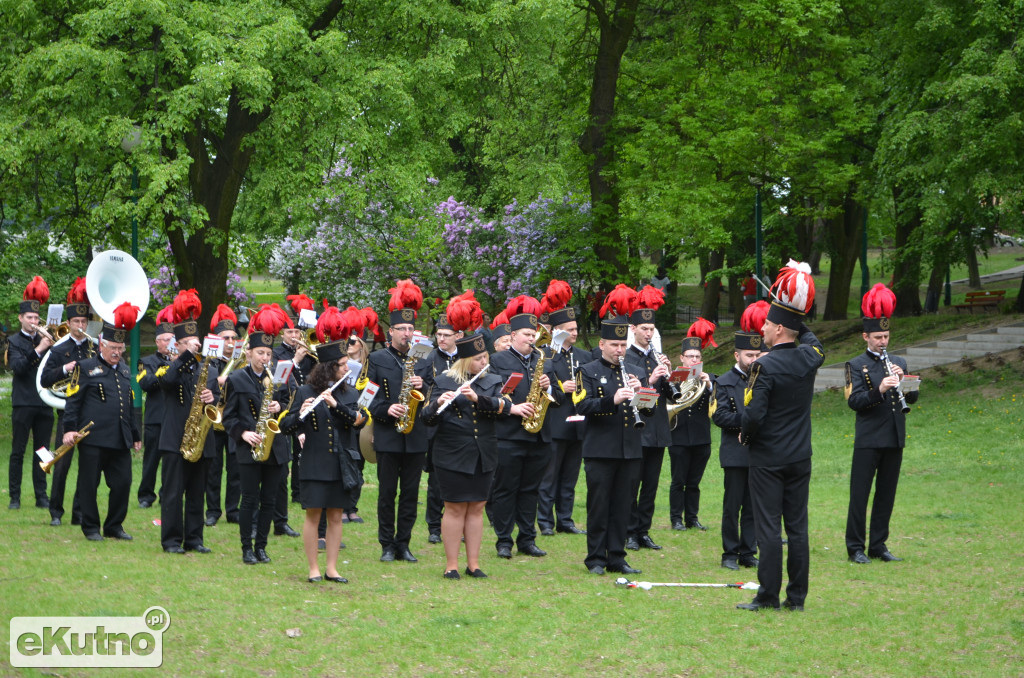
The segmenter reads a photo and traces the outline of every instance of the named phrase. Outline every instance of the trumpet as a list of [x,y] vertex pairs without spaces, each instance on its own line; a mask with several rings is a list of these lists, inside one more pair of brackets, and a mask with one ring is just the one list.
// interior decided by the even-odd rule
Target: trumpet
[[316,329],[310,329],[299,337],[298,343],[306,349],[307,353],[314,361],[319,362],[319,359],[316,350],[316,346],[320,343],[316,341]]
[[51,473],[52,468],[55,464],[81,441],[91,433],[90,429],[94,422],[90,421],[80,429],[74,441],[70,444],[64,444],[57,448],[52,459],[48,462],[39,462],[40,468],[47,474]]

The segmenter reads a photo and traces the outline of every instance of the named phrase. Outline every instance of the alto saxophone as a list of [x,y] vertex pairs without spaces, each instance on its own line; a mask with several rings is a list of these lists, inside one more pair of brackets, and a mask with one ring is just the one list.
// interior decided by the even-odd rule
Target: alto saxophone
[[543,351],[539,349],[535,349],[539,355],[537,364],[532,375],[530,390],[525,401],[534,406],[534,415],[523,419],[522,425],[529,433],[538,433],[542,428],[548,407],[554,401],[553,397],[540,387],[539,381],[542,376],[546,357]]
[[259,415],[256,424],[256,432],[262,439],[261,445],[253,446],[252,451],[253,459],[258,462],[264,462],[269,459],[272,449],[274,438],[280,430],[278,421],[269,414],[269,406],[273,396],[273,383],[268,373],[263,380],[264,392]]
[[412,388],[411,380],[414,375],[414,368],[416,359],[411,353],[406,357],[403,367],[403,379],[398,403],[406,407],[406,412],[396,420],[395,426],[397,431],[403,434],[407,434],[411,432],[415,424],[416,413],[419,405],[425,398],[421,392]]
[[203,360],[196,385],[189,414],[184,427],[184,432],[180,449],[182,455],[186,461],[195,462],[202,458],[204,445],[211,426],[222,421],[222,413],[216,406],[204,404],[201,399],[201,393],[206,387],[209,369],[210,357],[206,356]]

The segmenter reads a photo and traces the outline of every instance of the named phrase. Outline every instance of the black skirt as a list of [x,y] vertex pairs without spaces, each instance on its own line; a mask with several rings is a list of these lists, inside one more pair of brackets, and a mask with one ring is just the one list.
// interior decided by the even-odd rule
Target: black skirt
[[353,504],[351,493],[345,490],[340,479],[335,481],[301,480],[300,491],[300,498],[303,509],[343,509]]
[[474,473],[470,474],[452,470],[435,467],[434,471],[436,475],[443,502],[455,503],[487,501],[495,471],[484,472],[479,459]]

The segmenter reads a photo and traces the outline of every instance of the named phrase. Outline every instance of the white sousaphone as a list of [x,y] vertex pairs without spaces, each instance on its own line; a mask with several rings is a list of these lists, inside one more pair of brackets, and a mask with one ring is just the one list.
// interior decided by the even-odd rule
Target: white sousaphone
[[[126,301],[139,307],[137,322],[145,315],[150,299],[148,279],[140,264],[129,254],[119,250],[108,250],[95,255],[86,273],[86,289],[88,300],[94,313],[107,323],[113,323],[115,308]],[[46,359],[44,359],[37,370],[36,379],[37,390],[42,400],[51,407],[63,410],[65,406],[65,395],[62,389],[43,388],[41,384],[41,376]],[[99,337],[100,329],[93,329],[90,322],[91,335]],[[70,333],[56,343],[70,340]]]

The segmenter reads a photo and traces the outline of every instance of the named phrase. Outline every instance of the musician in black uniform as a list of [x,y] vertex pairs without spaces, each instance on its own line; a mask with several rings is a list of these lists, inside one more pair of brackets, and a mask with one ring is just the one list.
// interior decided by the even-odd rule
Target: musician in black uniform
[[743,567],[755,567],[759,564],[756,556],[757,546],[748,479],[749,471],[749,450],[739,443],[738,437],[741,429],[744,406],[744,393],[751,364],[761,355],[762,339],[761,334],[739,332],[734,335],[734,357],[736,362],[732,369],[715,380],[711,406],[712,420],[721,429],[720,452],[720,464],[723,469],[724,490],[721,529],[723,548],[721,566],[733,570]]
[[[233,454],[229,453],[226,433],[222,425],[215,424],[209,434],[213,441],[213,457],[210,461],[206,487],[206,503],[205,526],[213,527],[224,513],[228,523],[238,523],[238,508],[240,497],[240,485],[237,462]],[[220,393],[219,405],[222,411],[226,396],[225,386],[228,375],[224,372],[232,362],[238,336],[235,323],[237,318],[228,306],[221,304],[211,320],[211,332],[224,339],[223,356],[215,359],[214,364],[218,372],[217,383]],[[221,500],[222,479],[224,479],[224,512],[221,511]]]
[[[95,346],[85,332],[91,315],[90,306],[85,303],[69,303],[67,307],[69,334],[54,345],[44,359],[44,365],[39,384],[45,388],[51,387],[58,382],[71,379],[79,362],[95,355]],[[49,507],[51,517],[50,526],[60,526],[64,512],[63,504],[67,478],[74,452],[73,448],[53,465]],[[72,525],[81,524],[81,506],[76,494],[72,501]],[[58,408],[56,441],[62,440],[64,432],[64,410]]]
[[[363,339],[354,335],[348,339],[347,352],[348,359],[368,368],[367,362],[370,351],[368,343],[373,341],[373,331],[368,328],[364,330]],[[352,503],[343,510],[342,522],[363,523],[363,519],[358,512],[358,504],[363,489],[361,484],[350,492]],[[357,453],[356,463],[361,475],[364,471],[366,461],[359,451],[359,433],[354,433],[354,449]],[[346,379],[346,384],[360,390],[364,387],[359,381],[359,377],[365,375],[364,371],[358,374],[350,371]]]
[[[146,394],[144,417],[144,448],[141,480],[137,492],[137,498],[140,508],[150,508],[157,500],[155,486],[161,456],[159,450],[160,430],[165,414],[163,377],[170,365],[171,359],[170,346],[174,336],[173,323],[158,317],[155,336],[156,352],[141,359],[136,378],[142,391]],[[169,306],[160,313],[173,315],[173,309]]]
[[502,378],[490,373],[479,374],[489,365],[486,342],[482,334],[474,334],[457,341],[458,358],[450,368],[435,377],[435,399],[424,408],[423,416],[426,422],[437,425],[433,461],[444,504],[442,534],[446,557],[445,578],[459,579],[458,558],[463,536],[466,544],[467,565],[466,574],[475,578],[487,577],[478,566],[483,530],[483,512],[489,493],[498,459],[495,420],[510,404],[501,394]]
[[505,351],[509,349],[511,342],[511,327],[509,323],[499,323],[492,331],[492,345],[495,353]]
[[[274,349],[274,363],[284,360],[291,360],[294,364],[291,379],[296,387],[302,386],[317,362],[309,353],[304,342],[305,330],[297,327],[285,327],[281,333],[282,340]],[[293,529],[288,523],[288,480],[287,475],[277,500],[274,519],[274,534],[280,536],[300,537],[300,533]],[[298,472],[298,460],[301,450],[296,436],[288,436],[291,440],[292,459],[291,468],[291,501],[300,503],[300,482]],[[313,308],[311,299],[309,309]],[[296,316],[301,308],[296,311]]]
[[602,574],[606,571],[634,574],[641,572],[627,563],[624,545],[626,540],[631,504],[638,490],[643,456],[642,433],[635,426],[637,413],[629,404],[636,390],[644,385],[647,376],[637,367],[619,363],[627,351],[628,321],[623,318],[603,321],[599,346],[602,357],[582,367],[583,386],[587,395],[578,405],[577,410],[586,417],[583,448],[584,466],[587,484],[587,554],[584,563],[592,574]]
[[[697,402],[677,413],[674,427],[671,431],[671,445],[669,449],[671,477],[669,496],[670,521],[674,530],[696,529],[703,531],[707,529],[699,520],[700,483],[711,455],[711,434],[709,414],[713,377],[702,371],[700,378],[706,387]],[[683,338],[680,355],[681,366],[692,368],[703,363],[701,337],[689,336]]]
[[[272,359],[273,336],[256,329],[248,334],[247,366],[232,372],[227,381],[228,394],[223,418],[230,445],[238,463],[242,495],[239,510],[239,528],[242,550],[242,561],[246,564],[267,563],[271,560],[265,549],[281,483],[288,472],[289,444],[287,435],[278,434],[274,438],[268,458],[263,462],[253,458],[253,448],[262,446],[263,439],[257,430],[264,399],[265,388],[273,389],[268,407],[269,419],[275,419],[282,410],[281,399],[288,395],[286,386],[275,388],[270,382],[273,374]],[[253,534],[253,518],[258,505],[259,514],[254,545]]]
[[[345,382],[332,389],[348,372],[348,358],[345,353],[346,339],[319,344],[317,351],[319,361],[297,392],[296,400],[301,406],[291,409],[282,421],[282,430],[297,435],[303,448],[299,468],[303,508],[306,512],[302,534],[308,565],[308,582],[318,582],[325,578],[331,582],[348,583],[337,571],[338,554],[342,537],[342,514],[345,507],[351,504],[351,492],[363,481],[351,453],[357,449],[353,433],[366,423],[366,415],[357,408],[358,392]],[[323,512],[326,516],[325,548],[327,561],[324,578],[320,573],[318,558],[318,528]]]
[[[105,323],[101,336],[97,356],[79,362],[79,389],[67,398],[64,417],[64,444],[73,444],[79,430],[89,422],[93,422],[88,435],[78,446],[79,460],[77,491],[82,509],[82,531],[89,541],[101,541],[104,536],[125,540],[133,539],[123,528],[129,501],[132,477],[130,448],[141,449],[141,437],[135,421],[130,371],[123,361],[126,337],[135,319],[133,312],[130,323],[121,322],[121,328]],[[109,489],[108,510],[101,529],[97,493],[101,472]]]
[[[8,364],[13,373],[11,401],[12,405],[12,448],[9,463],[9,509],[20,509],[21,485],[26,446],[31,434],[33,450],[49,446],[54,422],[53,410],[43,402],[36,388],[35,379],[41,360],[53,344],[53,339],[38,332],[40,303],[39,299],[28,299],[20,302],[18,318],[21,326],[20,331],[9,337]],[[35,461],[34,455],[30,454],[31,477],[37,508],[49,508],[46,486],[46,475]]]
[[[856,412],[855,436],[850,485],[850,497],[846,530],[846,545],[850,561],[864,565],[874,558],[887,562],[902,560],[891,553],[886,545],[898,482],[906,436],[906,416],[900,400],[899,382],[907,372],[906,361],[900,357],[888,357],[893,366],[891,374],[884,358],[890,339],[890,322],[888,317],[863,318],[863,338],[867,345],[866,352],[846,364],[846,394],[849,407]],[[865,534],[867,506],[873,479],[875,484],[874,500],[872,504],[869,542]],[[916,389],[903,396],[907,405],[915,403],[919,394]]]
[[[441,523],[444,506],[437,480],[432,471],[432,442],[437,428],[431,425],[428,429],[428,446],[426,470],[428,474],[426,510],[425,517],[428,529],[428,542],[433,543],[441,543]],[[463,332],[454,330],[446,315],[442,315],[437,321],[435,331],[436,346],[428,357],[433,367],[432,374],[433,378],[449,369],[458,358],[456,346],[456,342],[463,337]]]
[[572,517],[575,500],[575,490],[582,462],[582,447],[584,422],[569,422],[566,418],[577,414],[573,397],[578,389],[582,391],[582,383],[577,381],[580,367],[592,360],[590,353],[574,345],[578,337],[577,315],[574,308],[569,307],[550,312],[549,318],[554,332],[565,331],[570,334],[564,341],[559,352],[551,357],[552,372],[564,397],[562,405],[549,413],[544,425],[549,429],[552,440],[552,454],[539,491],[538,515],[537,522],[542,534],[564,533],[581,534],[586,532],[576,526]]
[[750,448],[749,482],[755,515],[755,527],[761,556],[758,568],[759,591],[751,603],[741,604],[737,608],[755,611],[764,608],[778,609],[782,578],[782,524],[784,520],[788,541],[788,585],[783,606],[792,610],[802,610],[808,589],[809,553],[807,526],[808,491],[811,472],[811,428],[810,411],[816,374],[825,357],[819,341],[803,323],[804,312],[775,300],[772,304],[763,328],[765,342],[772,350],[753,363],[748,381],[749,399],[742,418],[741,441]]
[[656,310],[652,308],[637,308],[630,317],[635,342],[627,348],[624,358],[627,364],[637,369],[645,377],[645,383],[658,390],[659,397],[651,415],[642,417],[645,424],[641,432],[643,455],[638,496],[633,499],[625,548],[633,550],[644,548],[658,550],[662,548],[649,536],[663,461],[665,448],[672,442],[668,423],[667,404],[674,393],[668,379],[670,363],[667,357],[654,351],[651,341],[656,330],[654,322]]
[[[194,319],[174,325],[174,330],[178,354],[163,377],[165,392],[165,419],[161,429],[160,443],[162,476],[161,517],[161,542],[164,552],[180,554],[190,551],[209,553],[210,549],[203,544],[203,506],[208,468],[213,452],[212,426],[207,434],[199,458],[194,461],[185,460],[182,453],[182,445],[187,423],[198,391],[200,407],[214,403],[219,396],[216,366],[201,354],[202,343],[198,337],[198,324]],[[207,375],[205,384],[197,383],[205,360],[207,367]]]
[[[390,310],[389,345],[370,354],[367,379],[380,387],[369,407],[373,421],[373,445],[377,455],[378,501],[378,539],[382,548],[381,561],[390,562],[396,559],[417,563],[417,559],[409,549],[409,542],[417,515],[419,485],[428,446],[426,424],[420,420],[418,410],[410,431],[404,434],[396,429],[396,423],[409,409],[400,403],[405,365],[411,347],[416,309],[406,307]],[[411,388],[426,396],[431,384],[432,363],[424,358],[413,362],[413,372],[409,380]]]
[[[498,470],[495,478],[491,514],[496,535],[497,556],[511,559],[512,531],[518,525],[516,544],[519,553],[536,557],[546,556],[546,552],[535,545],[538,490],[551,454],[550,434],[543,426],[538,433],[530,433],[523,427],[524,420],[535,415],[535,406],[527,400],[534,381],[536,367],[541,354],[534,346],[538,319],[531,313],[520,313],[510,318],[511,342],[509,350],[494,354],[491,359],[491,369],[504,383],[513,372],[524,375],[509,397],[513,406],[497,421]],[[552,361],[545,361],[538,383],[543,398],[552,397],[551,407],[557,407],[565,396],[552,388]]]

